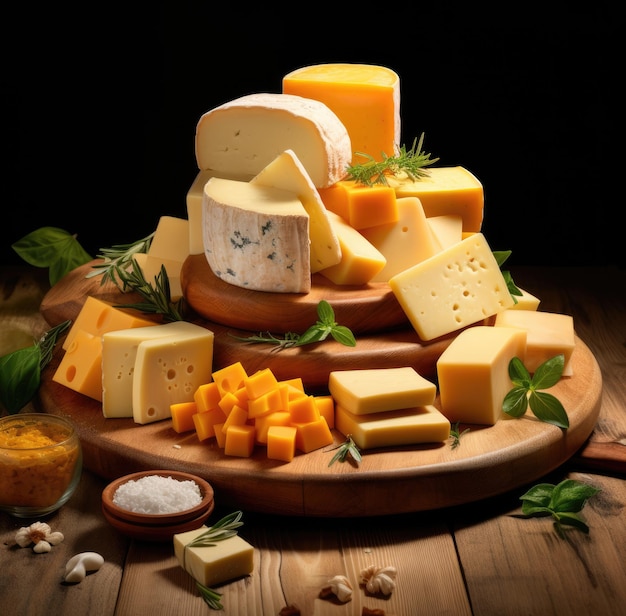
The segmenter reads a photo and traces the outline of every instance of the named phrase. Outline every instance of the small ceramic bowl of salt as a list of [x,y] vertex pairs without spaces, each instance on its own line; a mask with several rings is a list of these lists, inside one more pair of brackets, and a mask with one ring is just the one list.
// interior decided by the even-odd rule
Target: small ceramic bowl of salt
[[134,473],[118,478],[106,486],[102,493],[102,511],[108,522],[123,534],[136,539],[152,541],[170,541],[174,534],[196,529],[203,525],[213,510],[214,506],[214,494],[212,486],[202,478],[186,472],[165,470],[152,470]]

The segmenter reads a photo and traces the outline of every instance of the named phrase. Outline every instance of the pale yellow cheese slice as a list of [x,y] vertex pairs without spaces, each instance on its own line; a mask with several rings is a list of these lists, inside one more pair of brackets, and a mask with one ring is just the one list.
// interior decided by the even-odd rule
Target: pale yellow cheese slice
[[290,293],[309,293],[311,286],[309,225],[309,216],[297,195],[292,192],[268,186],[213,177],[205,184],[203,208],[203,234],[206,258],[213,272],[217,277],[230,284],[251,290]]
[[338,238],[328,218],[328,213],[312,180],[297,156],[292,150],[286,150],[277,157],[257,175],[252,179],[250,183],[286,190],[296,194],[302,203],[309,216],[310,254],[310,265],[312,273],[339,263],[341,259],[341,250]]
[[348,132],[335,113],[320,101],[289,94],[258,93],[247,95],[225,103],[203,114],[197,124],[195,140],[195,152],[199,170],[210,169],[221,175],[256,175],[281,153],[288,149],[294,150],[316,187],[326,187],[343,178],[352,156],[352,149]]
[[435,406],[429,405],[421,407],[362,415],[352,414],[340,406],[336,406],[335,417],[336,429],[346,436],[350,435],[358,447],[364,450],[376,448],[419,444],[445,441],[450,435],[450,422]]
[[189,222],[187,219],[171,216],[161,216],[158,223],[147,254],[153,257],[173,261],[184,262],[189,254]]
[[208,526],[202,526],[198,529],[177,534],[173,536],[174,551],[175,555],[182,568],[198,582],[209,588],[252,573],[254,568],[254,547],[238,535],[214,542],[210,546],[192,547],[184,547],[197,537],[208,530]]
[[512,306],[514,302],[498,264],[482,233],[475,233],[462,241],[444,250],[391,278],[389,284],[393,292],[416,331],[422,340],[428,341],[482,321]]
[[385,267],[371,280],[375,282],[388,282],[391,277],[436,254],[443,248],[429,226],[419,199],[415,197],[404,197],[396,200],[398,211],[398,218],[396,222],[363,229],[360,230],[361,234],[377,248],[384,256],[386,260]]
[[440,244],[442,248],[447,248],[459,242],[463,239],[462,231],[463,223],[463,218],[459,215],[440,215],[427,218],[427,221]]
[[349,412],[357,415],[361,415],[430,405],[434,403],[436,392],[436,385],[423,377],[411,367],[401,367],[397,368],[341,370],[329,372],[329,391],[336,403]]
[[509,376],[508,369],[511,359],[524,357],[526,346],[526,332],[518,328],[505,327],[475,326],[462,331],[443,352],[437,362],[437,373],[442,413],[452,422],[492,425],[504,416],[502,409],[504,398],[513,386]]
[[540,303],[540,299],[534,295],[522,288],[518,287],[519,291],[523,294],[521,296],[515,295],[516,303],[509,309],[526,310],[538,310]]

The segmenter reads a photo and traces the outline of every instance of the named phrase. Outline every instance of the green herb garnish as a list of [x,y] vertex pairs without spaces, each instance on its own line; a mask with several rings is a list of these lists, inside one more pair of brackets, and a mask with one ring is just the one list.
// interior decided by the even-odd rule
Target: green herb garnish
[[391,156],[382,153],[383,160],[378,161],[368,154],[356,152],[358,156],[365,158],[367,162],[347,167],[347,179],[369,186],[378,185],[388,185],[387,175],[394,175],[405,174],[413,181],[429,176],[429,171],[423,168],[437,162],[439,158],[431,159],[431,154],[422,152],[424,136],[423,132],[419,140],[415,139],[411,149],[407,150],[405,145],[401,146],[397,155]]
[[523,501],[522,508],[523,514],[529,517],[539,517],[551,515],[554,519],[554,529],[561,538],[565,538],[563,526],[572,526],[585,533],[589,534],[589,527],[577,514],[584,506],[587,500],[600,491],[600,490],[590,485],[575,480],[567,479],[556,485],[545,483],[535,485],[519,499]]
[[101,248],[98,257],[104,260],[101,264],[94,265],[92,271],[85,277],[90,278],[100,275],[102,276],[102,284],[108,281],[114,282],[118,288],[123,289],[123,281],[120,274],[132,266],[135,254],[147,253],[150,247],[155,231],[149,235],[133,243],[115,245],[110,248]]
[[569,420],[566,412],[560,401],[553,395],[539,390],[550,388],[560,380],[564,367],[564,354],[559,354],[540,365],[531,378],[530,374],[519,358],[515,357],[510,360],[508,370],[511,380],[515,386],[512,390],[507,393],[503,402],[503,411],[513,417],[520,417],[525,413],[529,406],[536,417],[542,421],[552,424],[561,428],[569,428]]
[[459,422],[457,422],[451,426],[450,435],[451,440],[452,438],[451,447],[453,450],[460,446],[460,440],[462,436],[470,430],[470,428],[466,428],[460,432],[459,429]]
[[134,309],[145,313],[162,315],[166,321],[184,321],[185,302],[182,297],[176,301],[172,301],[168,275],[163,264],[159,273],[154,279],[154,285],[150,284],[146,279],[140,266],[135,260],[131,259],[131,269],[124,269],[116,266],[116,272],[121,282],[123,292],[130,290],[137,292],[146,301],[142,302],[117,305],[118,308]]
[[58,338],[69,326],[72,322],[68,320],[54,327],[45,333],[34,345],[21,349],[0,357],[0,400],[9,414],[18,413],[35,395],[40,385],[41,373],[52,357],[54,348]]
[[49,282],[52,287],[70,271],[92,260],[92,258],[81,246],[74,235],[55,227],[42,227],[28,234],[13,244],[12,247],[21,258],[31,265],[42,268],[49,268]]
[[358,466],[362,460],[361,454],[357,446],[349,434],[344,442],[330,449],[330,451],[337,450],[327,466],[331,467],[336,461],[343,462],[350,456]]
[[[517,304],[517,297],[522,296],[522,292],[515,284],[510,271],[501,269],[501,272],[506,283],[509,291],[515,303]],[[510,251],[492,251],[499,267],[502,268],[502,266],[513,252],[509,250]]]
[[317,306],[318,321],[310,327],[301,335],[291,332],[286,333],[283,338],[276,337],[270,333],[254,335],[247,337],[233,337],[244,342],[257,343],[267,343],[277,345],[277,350],[301,346],[323,341],[330,335],[336,341],[346,346],[352,347],[356,346],[356,340],[350,329],[336,323],[334,311],[329,303],[325,300],[321,300]]
[[[189,547],[209,547],[213,546],[218,542],[236,535],[238,531],[236,529],[242,526],[241,518],[243,514],[242,511],[236,511],[224,517],[194,539],[189,543],[185,545],[184,555]],[[221,594],[214,590],[196,581],[197,586],[203,599],[209,607],[216,610],[223,609],[221,602]],[[186,565],[184,556],[184,566]]]

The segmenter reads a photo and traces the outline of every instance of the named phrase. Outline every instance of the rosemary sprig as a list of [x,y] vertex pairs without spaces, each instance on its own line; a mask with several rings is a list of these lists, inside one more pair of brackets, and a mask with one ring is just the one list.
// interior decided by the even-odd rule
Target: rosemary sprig
[[93,266],[93,270],[85,277],[90,278],[100,275],[102,276],[101,285],[110,280],[120,288],[120,283],[123,281],[118,281],[120,272],[124,270],[130,265],[134,259],[134,255],[141,253],[147,253],[150,247],[155,231],[149,235],[137,241],[127,244],[121,244],[115,245],[110,248],[101,248],[97,257],[103,259],[105,262]]
[[269,332],[245,337],[232,336],[241,341],[252,343],[266,343],[276,345],[278,350],[324,341],[329,335],[336,341],[346,346],[356,347],[356,340],[350,329],[336,323],[334,311],[329,303],[325,300],[321,300],[318,304],[317,309],[319,320],[301,335],[293,332],[286,332],[283,338],[276,337]]
[[397,155],[392,156],[382,153],[383,160],[379,161],[375,160],[373,156],[359,152],[355,154],[364,158],[368,161],[347,167],[347,179],[370,186],[378,184],[383,185],[388,185],[387,176],[392,175],[406,174],[413,181],[429,176],[429,171],[423,168],[437,162],[439,158],[432,159],[430,153],[425,153],[422,149],[424,137],[424,133],[422,133],[419,140],[415,139],[410,150],[407,150],[405,145],[401,146]]
[[470,428],[466,428],[462,431],[459,431],[459,422],[457,422],[451,427],[450,434],[450,438],[452,439],[451,446],[452,449],[455,449],[461,445],[460,440],[462,436],[470,430]]
[[124,304],[115,307],[138,310],[145,313],[162,315],[166,321],[184,321],[185,303],[182,297],[174,302],[171,297],[169,279],[165,268],[162,264],[159,274],[154,279],[154,286],[147,281],[137,261],[133,257],[130,269],[125,269],[116,266],[115,270],[121,282],[123,292],[130,290],[135,291],[144,298],[144,302]]
[[330,451],[337,450],[327,466],[331,467],[336,461],[343,462],[350,456],[358,466],[362,460],[361,454],[351,435],[348,435],[345,441],[330,449]]
[[216,610],[220,610],[224,609],[224,608],[221,602],[221,594],[214,590],[205,586],[199,582],[196,582],[196,586],[197,586],[202,597],[206,604],[212,609]]

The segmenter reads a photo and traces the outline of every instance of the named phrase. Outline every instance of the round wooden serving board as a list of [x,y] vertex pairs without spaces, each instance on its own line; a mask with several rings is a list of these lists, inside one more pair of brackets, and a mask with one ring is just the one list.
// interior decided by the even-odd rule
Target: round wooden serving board
[[[289,464],[267,459],[264,448],[259,446],[251,458],[226,457],[213,439],[200,443],[194,433],[178,434],[173,430],[170,419],[141,426],[130,419],[104,419],[100,403],[51,381],[63,351],[59,349],[41,377],[40,398],[44,411],[72,419],[81,435],[85,467],[108,480],[140,470],[169,469],[197,474],[212,483],[218,503],[264,513],[318,517],[356,517],[386,515],[429,510],[480,500],[533,482],[565,462],[583,445],[593,430],[600,408],[602,376],[594,356],[578,337],[572,358],[573,376],[564,378],[550,391],[564,403],[571,425],[566,431],[539,421],[529,412],[520,419],[501,419],[494,427],[470,426],[459,447],[452,449],[450,442],[364,451],[360,467],[346,462],[327,466],[333,455],[330,446],[307,454],[298,454]],[[433,377],[433,365],[454,336],[423,345],[411,329],[399,328],[390,332],[357,336],[357,346],[351,349],[334,342],[277,352],[262,345],[244,344],[232,337],[246,332],[198,318],[198,322],[215,331],[214,362],[216,368],[241,360],[248,373],[269,366],[279,379],[302,377],[310,393],[326,389],[331,369],[413,366],[425,376]],[[88,294],[119,303],[134,301],[133,296],[123,296],[111,285],[100,286],[99,279],[84,279],[91,265],[73,271],[48,292],[41,305],[42,315],[51,326],[76,317]],[[333,430],[336,445],[344,440],[344,436]],[[186,271],[194,265],[188,261]]]

